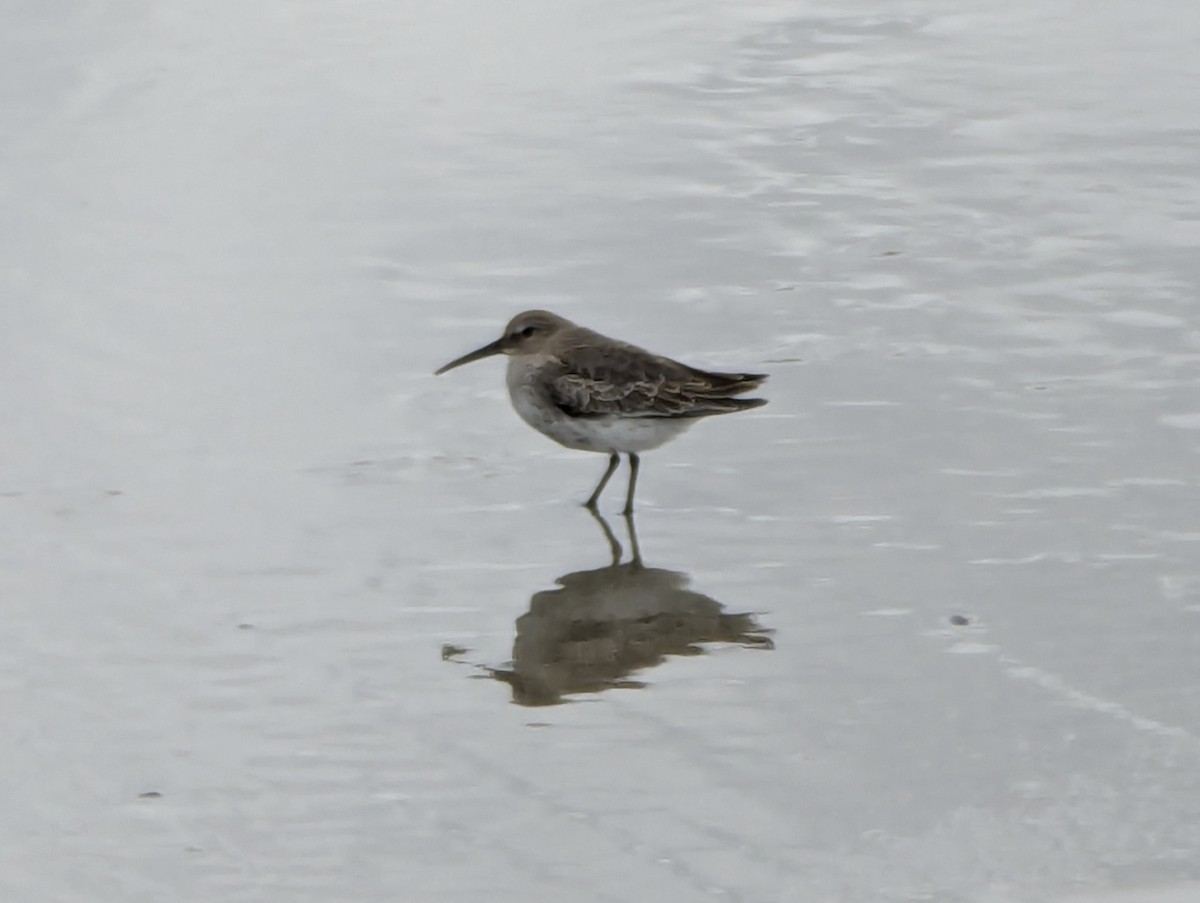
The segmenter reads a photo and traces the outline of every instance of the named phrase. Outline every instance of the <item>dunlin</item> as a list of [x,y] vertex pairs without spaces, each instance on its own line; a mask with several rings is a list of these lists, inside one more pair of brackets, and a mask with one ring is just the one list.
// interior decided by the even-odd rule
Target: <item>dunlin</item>
[[624,513],[631,514],[639,465],[639,453],[659,447],[691,426],[698,418],[756,408],[766,403],[766,399],[734,397],[757,388],[766,378],[764,374],[720,373],[700,370],[587,329],[548,311],[532,310],[514,316],[500,338],[439,368],[435,374],[496,354],[508,355],[507,384],[513,407],[526,423],[565,447],[609,454],[609,465],[585,505],[593,509],[618,465],[621,452],[629,457],[630,473]]

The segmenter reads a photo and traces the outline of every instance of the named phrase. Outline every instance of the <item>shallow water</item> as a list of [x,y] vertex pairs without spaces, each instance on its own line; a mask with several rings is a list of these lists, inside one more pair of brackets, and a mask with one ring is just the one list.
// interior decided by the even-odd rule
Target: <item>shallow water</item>
[[[3,751],[0,888],[9,900],[370,900],[1173,901],[1200,896],[1200,429],[1198,12],[1176,5],[1159,17],[1125,4],[886,3],[494,5],[260,3],[218,14],[205,4],[79,1],[8,9],[0,41],[0,331],[0,487]],[[769,371],[767,408],[706,423],[644,459],[636,524],[641,569],[619,516],[621,472],[603,506],[623,557],[579,504],[603,470],[603,458],[559,449],[516,420],[495,360],[432,378],[436,366],[491,339],[512,312],[537,305],[698,365]]]

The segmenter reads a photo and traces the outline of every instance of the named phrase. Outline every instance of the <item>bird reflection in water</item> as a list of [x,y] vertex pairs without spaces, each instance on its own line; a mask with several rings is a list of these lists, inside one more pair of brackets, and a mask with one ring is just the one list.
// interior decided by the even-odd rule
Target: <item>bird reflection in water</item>
[[628,675],[662,663],[669,655],[696,655],[703,652],[702,643],[730,643],[758,649],[773,649],[771,638],[750,613],[726,613],[722,605],[710,597],[686,588],[690,578],[683,573],[643,565],[632,516],[625,517],[631,551],[630,560],[621,564],[623,550],[607,521],[598,512],[590,511],[604,533],[612,554],[611,564],[601,568],[570,573],[558,578],[559,588],[535,593],[528,611],[517,619],[511,668],[488,669],[493,677],[511,685],[515,703],[531,706],[559,704],[566,695],[645,686]]

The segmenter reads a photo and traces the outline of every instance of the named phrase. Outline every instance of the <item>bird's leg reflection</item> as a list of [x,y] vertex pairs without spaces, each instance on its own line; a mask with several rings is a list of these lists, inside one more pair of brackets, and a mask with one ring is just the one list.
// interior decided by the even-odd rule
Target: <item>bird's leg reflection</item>
[[632,557],[629,563],[631,568],[639,569],[644,568],[637,536],[634,519],[632,511],[623,514],[631,547]]
[[587,506],[588,511],[595,520],[600,526],[609,545],[611,554],[611,567],[615,567],[620,564],[620,560],[623,554],[623,550],[620,544],[607,521],[598,511],[594,506]]
[[632,516],[625,517],[633,558],[621,564],[622,548],[610,526],[598,512],[592,511],[608,543],[612,563],[604,567],[565,574],[557,580],[558,588],[534,593],[528,611],[517,619],[511,667],[488,669],[492,676],[512,686],[513,701],[525,705],[560,704],[568,694],[595,692],[620,687],[641,687],[645,684],[629,677],[633,672],[659,665],[669,656],[703,654],[706,644],[729,643],[760,649],[774,648],[768,634],[751,613],[728,613],[718,601],[688,588],[691,579],[686,573],[644,566]]
[[[619,566],[624,550],[606,518],[596,508],[588,508],[589,512],[593,518],[599,525],[609,546],[611,555],[611,567]],[[628,566],[634,568],[640,568],[644,567],[639,546],[633,514],[629,513],[623,515],[631,548],[632,556]]]

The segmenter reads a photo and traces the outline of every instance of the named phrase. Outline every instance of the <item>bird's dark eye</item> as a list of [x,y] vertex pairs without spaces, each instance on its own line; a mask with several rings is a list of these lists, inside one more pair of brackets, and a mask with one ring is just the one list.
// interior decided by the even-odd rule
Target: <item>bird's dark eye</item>
[[528,326],[521,330],[520,334],[524,337],[530,337],[536,332],[536,328],[532,326]]

